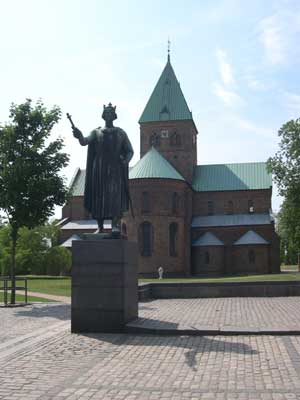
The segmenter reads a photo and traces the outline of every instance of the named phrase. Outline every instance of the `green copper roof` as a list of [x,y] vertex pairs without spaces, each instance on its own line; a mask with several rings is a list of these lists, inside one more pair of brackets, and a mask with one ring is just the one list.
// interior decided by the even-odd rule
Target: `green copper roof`
[[81,170],[80,168],[77,168],[73,177],[70,183],[70,188],[72,192],[72,196],[82,196],[84,195],[85,179],[85,174],[86,176],[85,170]]
[[184,180],[184,179],[170,163],[154,148],[152,147],[138,162],[134,167],[130,169],[129,174],[129,179],[135,179],[158,178]]
[[194,170],[193,182],[192,185],[194,190],[199,192],[204,191],[244,190],[269,189],[272,185],[272,176],[267,172],[266,163],[262,162],[256,162],[252,163],[225,164],[213,165],[204,165],[196,166]]
[[140,118],[139,123],[172,120],[191,120],[192,116],[177,79],[169,59],[156,85]]

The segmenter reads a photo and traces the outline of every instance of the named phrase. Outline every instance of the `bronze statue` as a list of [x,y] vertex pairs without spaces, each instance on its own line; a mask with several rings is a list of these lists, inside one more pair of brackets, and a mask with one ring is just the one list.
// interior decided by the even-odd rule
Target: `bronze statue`
[[123,213],[129,209],[130,199],[128,185],[128,165],[133,155],[133,148],[125,132],[121,128],[113,126],[113,121],[117,118],[116,109],[110,102],[109,105],[104,107],[102,117],[105,121],[105,128],[100,127],[93,130],[88,137],[84,137],[81,131],[75,127],[69,114],[66,114],[72,125],[73,134],[79,141],[82,146],[88,145],[88,149],[84,197],[84,207],[98,223],[98,232],[103,232],[103,224],[104,220],[108,219],[112,220],[112,227],[113,231],[119,231],[119,224],[122,217]]

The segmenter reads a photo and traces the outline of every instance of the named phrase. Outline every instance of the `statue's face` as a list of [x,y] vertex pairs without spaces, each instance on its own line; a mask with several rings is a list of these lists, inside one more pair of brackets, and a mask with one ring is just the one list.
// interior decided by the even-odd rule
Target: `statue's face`
[[111,122],[115,120],[116,119],[116,115],[114,111],[112,110],[106,110],[103,115],[103,119],[108,122]]

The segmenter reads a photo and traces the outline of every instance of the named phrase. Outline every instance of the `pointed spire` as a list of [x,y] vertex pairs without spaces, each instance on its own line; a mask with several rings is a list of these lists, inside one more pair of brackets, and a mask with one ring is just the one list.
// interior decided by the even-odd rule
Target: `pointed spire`
[[168,39],[167,57],[167,62],[163,71],[149,99],[139,120],[139,123],[159,121],[164,120],[191,120],[192,116],[185,99],[171,64],[170,59],[170,40]]

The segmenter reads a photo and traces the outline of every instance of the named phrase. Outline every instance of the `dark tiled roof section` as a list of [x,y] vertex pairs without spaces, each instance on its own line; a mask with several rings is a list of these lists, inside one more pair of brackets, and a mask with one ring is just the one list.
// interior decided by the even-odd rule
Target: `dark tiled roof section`
[[201,216],[194,217],[192,221],[192,228],[201,227],[209,227],[236,226],[259,225],[269,225],[273,221],[273,217],[268,213],[263,214],[241,214],[223,215]]

